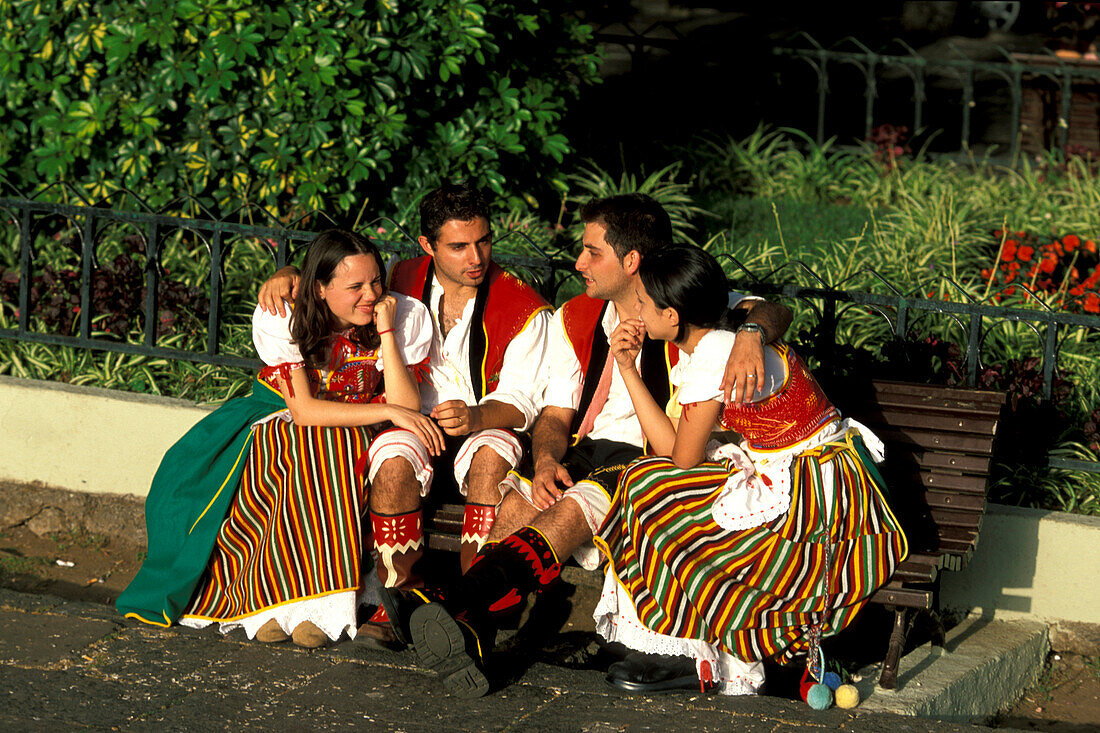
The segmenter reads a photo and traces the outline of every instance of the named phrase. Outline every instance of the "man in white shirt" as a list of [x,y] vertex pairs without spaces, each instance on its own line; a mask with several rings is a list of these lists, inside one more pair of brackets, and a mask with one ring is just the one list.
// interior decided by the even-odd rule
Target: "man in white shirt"
[[[482,694],[486,687],[481,656],[491,646],[491,638],[471,639],[475,635],[470,623],[458,623],[452,613],[471,623],[473,627],[489,627],[488,617],[516,607],[527,593],[539,590],[560,574],[560,560],[574,553],[581,565],[594,569],[599,562],[591,540],[610,509],[618,475],[629,462],[643,455],[643,435],[626,387],[612,366],[606,339],[621,320],[637,316],[637,267],[645,253],[672,240],[668,214],[648,195],[630,194],[591,201],[580,212],[585,224],[583,248],[575,267],[585,277],[586,294],[573,298],[553,315],[545,361],[543,407],[532,429],[533,473],[528,481],[513,471],[507,480],[514,490],[506,493],[488,542],[470,571],[445,594],[443,603],[427,603],[411,613],[410,631],[423,663],[445,674],[444,685],[453,693],[467,696]],[[763,375],[763,344],[782,336],[792,318],[788,309],[765,301],[739,300],[739,306],[751,310],[742,329],[760,334],[760,339],[737,339],[727,363],[725,384],[735,400],[751,399],[757,375]],[[669,397],[668,371],[675,362],[674,346],[648,340],[638,356],[640,373],[660,405]]]

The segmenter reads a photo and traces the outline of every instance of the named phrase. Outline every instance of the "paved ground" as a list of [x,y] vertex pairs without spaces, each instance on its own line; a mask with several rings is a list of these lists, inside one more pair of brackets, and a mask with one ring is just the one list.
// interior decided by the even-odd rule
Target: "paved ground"
[[822,730],[912,732],[988,730],[982,727],[836,709],[817,713],[800,702],[773,697],[719,698],[687,693],[654,697],[625,696],[604,685],[602,672],[544,663],[516,643],[504,662],[506,682],[483,699],[466,701],[446,696],[432,675],[416,669],[414,655],[348,641],[313,653],[287,645],[261,645],[236,636],[176,628],[165,630],[124,621],[109,606],[0,590],[0,727],[13,730],[199,730],[235,728],[288,731],[342,729],[412,731],[482,730],[597,731],[689,730],[789,731]]

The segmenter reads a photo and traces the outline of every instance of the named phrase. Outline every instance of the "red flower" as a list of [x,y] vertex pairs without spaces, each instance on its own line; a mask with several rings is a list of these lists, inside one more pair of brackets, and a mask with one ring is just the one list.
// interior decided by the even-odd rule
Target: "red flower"
[[1040,271],[1047,274],[1051,274],[1057,266],[1057,258],[1045,257],[1039,265]]
[[990,269],[986,268],[987,269],[982,269],[980,274],[982,278],[988,280],[992,274]]
[[1010,248],[1006,246],[1003,250],[1001,257],[1002,261],[1008,262],[1014,260],[1016,255],[1016,248],[1012,247]]
[[1033,248],[1025,245],[1018,248],[1017,255],[1019,259],[1025,261],[1029,261],[1033,254]]
[[1004,290],[1004,295],[1006,296],[1010,296],[1014,294],[1016,289],[1016,287],[1014,286],[1010,286]]
[[1083,286],[1077,286],[1070,289],[1069,293],[1074,296],[1080,296],[1084,295],[1085,289]]
[[1097,251],[1097,247],[1096,243],[1092,240],[1086,240],[1084,244],[1086,250],[1090,253],[1095,254]]
[[1085,297],[1084,308],[1087,312],[1096,313],[1100,313],[1100,295],[1094,292],[1091,292]]
[[1077,247],[1080,243],[1079,236],[1071,234],[1064,237],[1062,241],[1066,252],[1071,251]]

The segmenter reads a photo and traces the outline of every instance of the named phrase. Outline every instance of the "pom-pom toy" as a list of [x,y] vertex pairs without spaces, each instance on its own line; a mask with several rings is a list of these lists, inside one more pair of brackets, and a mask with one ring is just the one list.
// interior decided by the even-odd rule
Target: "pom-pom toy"
[[839,674],[830,670],[823,675],[821,682],[826,685],[829,689],[834,691],[842,685],[842,680]]
[[856,708],[860,701],[859,692],[855,686],[848,684],[838,686],[835,692],[835,700],[838,707],[846,709]]
[[828,709],[831,705],[833,701],[833,694],[827,685],[820,683],[816,683],[810,688],[806,697],[806,701],[811,708],[819,711]]

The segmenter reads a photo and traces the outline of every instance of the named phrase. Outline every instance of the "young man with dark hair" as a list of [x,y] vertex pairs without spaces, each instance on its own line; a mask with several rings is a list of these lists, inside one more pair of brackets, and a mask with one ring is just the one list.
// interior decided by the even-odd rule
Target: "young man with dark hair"
[[[427,603],[402,616],[423,663],[441,673],[446,687],[456,695],[481,695],[489,688],[482,670],[483,654],[492,647],[492,616],[516,608],[527,593],[538,590],[559,576],[560,562],[572,554],[582,566],[595,570],[600,560],[591,540],[609,513],[619,472],[644,453],[644,437],[628,392],[609,352],[608,337],[621,321],[637,316],[637,268],[644,254],[671,241],[671,225],[667,214],[653,199],[640,193],[593,200],[580,211],[586,226],[576,267],[584,279],[586,290],[557,310],[550,325],[544,367],[542,410],[532,429],[532,470],[527,477],[510,471],[507,490],[489,539],[468,573],[442,595],[443,601]],[[755,299],[737,299],[734,305],[750,310],[742,330],[758,334],[760,339],[736,339],[725,373],[737,400],[752,398],[756,374],[763,374],[763,344],[781,337],[792,317],[785,307]],[[640,373],[659,404],[666,402],[670,394],[669,373],[678,355],[669,343],[647,339],[638,356]]]
[[[468,185],[447,184],[429,193],[420,204],[421,230],[418,242],[425,255],[391,266],[390,289],[423,301],[430,311],[435,328],[426,380],[420,384],[422,410],[431,414],[448,437],[447,446],[429,446],[411,432],[395,427],[376,436],[369,449],[370,513],[379,578],[385,588],[408,590],[423,585],[416,567],[424,551],[421,502],[428,492],[437,468],[452,472],[466,503],[462,534],[461,566],[465,570],[486,539],[501,499],[502,481],[524,453],[515,431],[527,430],[537,414],[537,388],[532,375],[540,371],[551,309],[534,289],[493,264],[488,202],[480,191]],[[392,638],[392,633],[383,606],[359,631],[380,638]],[[261,292],[261,304],[268,308],[282,304],[270,302],[289,282],[269,282]]]

